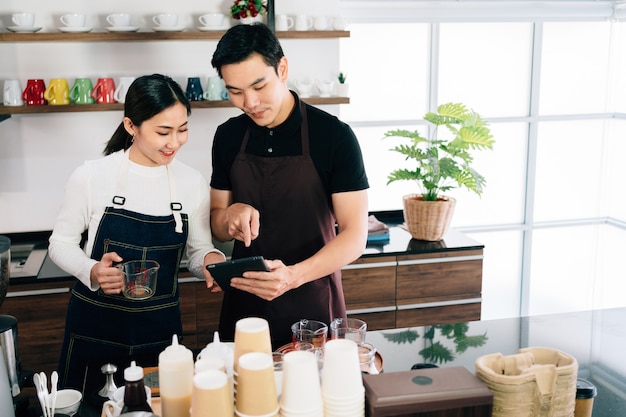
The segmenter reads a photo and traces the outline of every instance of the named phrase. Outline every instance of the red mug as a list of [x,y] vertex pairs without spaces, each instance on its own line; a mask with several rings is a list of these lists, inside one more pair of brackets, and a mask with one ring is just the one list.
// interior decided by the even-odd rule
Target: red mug
[[115,84],[113,78],[99,78],[97,82],[92,91],[91,95],[95,100],[97,104],[109,104],[116,103],[114,96],[115,90]]
[[25,88],[22,94],[22,97],[27,106],[31,106],[46,105],[47,101],[44,97],[46,87],[43,79],[29,79]]

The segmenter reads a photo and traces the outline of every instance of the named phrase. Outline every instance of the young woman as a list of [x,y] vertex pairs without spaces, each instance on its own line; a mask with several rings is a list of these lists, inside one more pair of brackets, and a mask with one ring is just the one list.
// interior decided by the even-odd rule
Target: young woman
[[[55,263],[79,280],[72,290],[67,314],[65,335],[59,366],[60,382],[63,387],[82,389],[86,370],[99,373],[101,365],[110,361],[122,369],[133,360],[144,366],[157,365],[159,353],[170,344],[173,335],[182,335],[177,278],[178,267],[186,249],[189,269],[195,276],[205,279],[209,288],[214,283],[204,266],[224,260],[224,255],[213,246],[210,229],[208,186],[200,173],[175,159],[177,152],[187,142],[190,105],[179,85],[167,76],[155,74],[137,78],[129,88],[125,103],[123,120],[105,147],[104,158],[86,162],[75,170],[68,182],[62,207],[50,239],[49,254]],[[132,260],[155,260],[160,264],[155,295],[146,300],[129,300],[122,295],[124,284],[122,271],[115,265]],[[84,247],[80,244],[86,231]]]

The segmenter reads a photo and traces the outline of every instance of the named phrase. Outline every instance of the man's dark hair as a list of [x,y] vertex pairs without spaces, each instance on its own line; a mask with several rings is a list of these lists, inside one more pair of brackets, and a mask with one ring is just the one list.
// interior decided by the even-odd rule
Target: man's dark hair
[[236,25],[229,29],[219,41],[211,62],[212,66],[216,69],[220,77],[222,76],[221,70],[222,66],[241,62],[247,59],[254,53],[260,54],[266,64],[273,67],[277,73],[278,61],[284,56],[282,48],[278,39],[272,31],[265,25],[261,23],[256,23],[251,25],[243,24]]

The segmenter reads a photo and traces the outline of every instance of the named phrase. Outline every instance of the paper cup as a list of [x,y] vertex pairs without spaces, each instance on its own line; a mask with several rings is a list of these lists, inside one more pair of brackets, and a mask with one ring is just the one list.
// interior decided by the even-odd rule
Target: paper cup
[[323,408],[317,359],[312,352],[302,351],[293,351],[286,354],[283,361],[283,372],[282,391],[280,399],[281,414],[308,414],[316,411],[322,412]]
[[261,352],[271,354],[272,352],[269,325],[266,319],[254,317],[237,320],[235,328],[234,345],[234,367],[235,373],[238,373],[238,360],[243,354],[253,352]]
[[271,354],[259,352],[250,352],[242,355],[239,359],[239,366],[237,380],[237,386],[235,398],[235,407],[237,412],[245,415],[254,416],[259,416],[270,415],[278,411],[278,403],[274,373],[273,359]]
[[232,417],[234,412],[233,408],[232,397],[227,375],[223,372],[216,370],[207,370],[194,375],[191,408],[191,417]]
[[356,343],[347,339],[335,339],[327,342],[324,348],[324,353],[321,388],[324,399],[351,400],[363,395],[364,390],[358,352],[358,347]]

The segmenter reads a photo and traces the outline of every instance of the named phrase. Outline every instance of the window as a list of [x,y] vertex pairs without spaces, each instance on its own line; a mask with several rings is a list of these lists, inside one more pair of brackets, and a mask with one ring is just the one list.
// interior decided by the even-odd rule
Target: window
[[[397,128],[417,129],[424,133],[428,126],[421,118],[428,110],[448,101],[463,102],[489,120],[496,141],[493,152],[477,154],[477,168],[488,180],[482,199],[461,189],[449,193],[458,200],[452,225],[485,244],[483,319],[611,306],[626,302],[610,296],[618,262],[606,259],[601,252],[623,238],[626,221],[624,193],[611,193],[611,189],[623,189],[620,159],[624,149],[625,116],[615,110],[626,111],[626,81],[622,80],[626,30],[626,23],[609,19],[613,12],[611,2],[583,2],[545,9],[533,2],[515,2],[520,9],[513,9],[512,2],[496,1],[472,9],[467,2],[376,2],[345,0],[341,2],[352,35],[340,43],[340,64],[350,83],[350,105],[341,106],[341,118],[352,126],[362,146],[370,184],[370,211],[400,210],[402,195],[414,192],[409,183],[395,182],[387,186],[387,174],[405,161],[390,150],[392,143],[382,139],[385,131]],[[576,283],[572,297],[555,294],[556,289]]]

